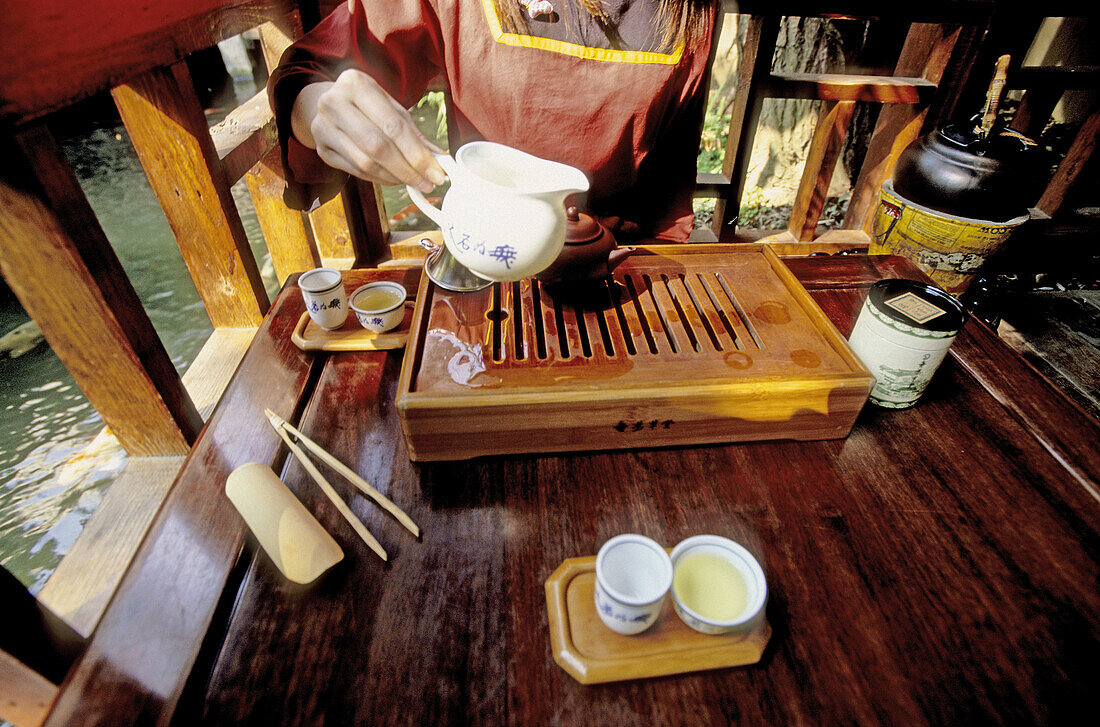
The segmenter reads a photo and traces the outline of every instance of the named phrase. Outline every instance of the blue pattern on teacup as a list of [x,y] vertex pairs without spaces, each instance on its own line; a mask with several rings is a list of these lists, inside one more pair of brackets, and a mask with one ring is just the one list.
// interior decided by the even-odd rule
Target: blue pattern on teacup
[[647,623],[654,614],[648,613],[632,616],[620,610],[616,610],[615,605],[604,599],[601,589],[597,589],[596,594],[597,609],[608,617],[616,621],[624,623]]

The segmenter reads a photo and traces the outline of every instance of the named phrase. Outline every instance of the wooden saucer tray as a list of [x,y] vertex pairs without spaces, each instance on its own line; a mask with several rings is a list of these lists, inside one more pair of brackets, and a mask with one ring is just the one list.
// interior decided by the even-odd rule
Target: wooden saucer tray
[[659,616],[651,627],[640,634],[627,636],[616,633],[605,626],[598,615],[594,601],[596,556],[566,559],[547,580],[545,586],[551,647],[554,659],[563,669],[583,684],[588,684],[654,677],[755,664],[761,659],[771,634],[770,623],[763,617],[748,634],[707,635],[691,629],[676,615],[670,596],[666,597]]
[[422,278],[395,400],[411,460],[462,460],[480,455],[614,449],[788,438],[806,440],[846,437],[874,382],[835,327],[776,255],[764,244],[729,246],[662,245],[640,249],[605,280],[561,290],[530,279],[465,293],[449,292]]

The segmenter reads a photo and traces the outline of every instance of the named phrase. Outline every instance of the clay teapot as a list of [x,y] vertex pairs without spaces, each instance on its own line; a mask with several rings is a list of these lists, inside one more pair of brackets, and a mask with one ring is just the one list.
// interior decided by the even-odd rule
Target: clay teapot
[[1035,203],[1043,180],[1045,156],[1035,142],[1011,130],[994,128],[988,135],[982,134],[972,121],[952,124],[921,137],[908,146],[898,158],[893,181],[894,190],[907,200],[940,212],[973,219],[1003,221],[1027,214],[1027,208]]
[[591,215],[579,212],[578,207],[569,207],[566,211],[566,233],[565,244],[555,261],[548,267],[536,275],[537,279],[547,284],[559,284],[599,280],[607,277],[615,268],[636,250],[632,247],[618,247],[614,235]]

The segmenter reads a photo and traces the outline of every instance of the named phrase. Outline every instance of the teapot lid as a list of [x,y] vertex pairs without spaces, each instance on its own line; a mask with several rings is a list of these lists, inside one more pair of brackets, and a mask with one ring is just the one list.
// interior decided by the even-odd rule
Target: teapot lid
[[951,146],[971,154],[998,161],[1005,161],[1019,154],[1038,150],[1037,142],[1010,128],[996,127],[987,135],[983,134],[979,126],[975,123],[980,117],[976,116],[967,121],[949,124],[938,130],[936,137]]
[[605,229],[593,216],[580,212],[576,206],[569,206],[566,211],[566,244],[579,244],[591,242],[601,237],[605,233]]

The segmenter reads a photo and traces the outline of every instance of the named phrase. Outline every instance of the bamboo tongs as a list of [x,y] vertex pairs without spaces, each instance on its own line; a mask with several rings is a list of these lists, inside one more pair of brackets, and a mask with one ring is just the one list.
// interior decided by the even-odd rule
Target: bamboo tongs
[[353,471],[278,415],[266,408],[265,413],[270,423],[293,454],[353,528],[370,548],[384,560],[389,560],[385,550],[336,492],[294,440],[296,439],[316,456],[343,476],[384,509],[390,513],[416,537],[420,537],[420,530],[411,518],[380,492],[366,482]]

